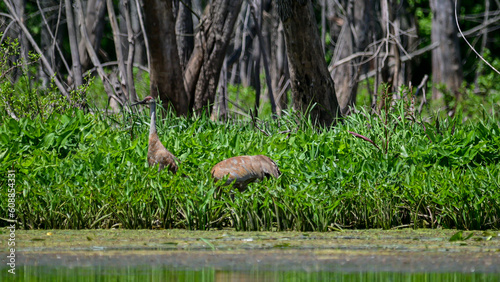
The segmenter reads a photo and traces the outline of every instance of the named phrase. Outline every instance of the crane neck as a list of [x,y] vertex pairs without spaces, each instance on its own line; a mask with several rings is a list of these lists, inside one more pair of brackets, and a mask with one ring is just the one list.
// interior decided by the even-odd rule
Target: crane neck
[[151,119],[150,126],[150,135],[157,132],[156,127],[156,103],[154,100],[151,104],[150,102],[150,115]]

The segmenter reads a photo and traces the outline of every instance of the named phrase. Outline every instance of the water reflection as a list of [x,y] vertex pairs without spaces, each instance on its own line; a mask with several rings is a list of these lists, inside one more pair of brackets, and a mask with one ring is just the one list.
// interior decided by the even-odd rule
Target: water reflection
[[[237,271],[217,270],[213,268],[203,268],[195,270],[177,269],[167,266],[144,266],[118,267],[102,266],[80,267],[23,266],[17,269],[15,276],[16,281],[416,281],[496,281],[500,281],[500,273],[410,273],[388,272],[366,272],[354,273],[321,271],[317,272],[293,271]],[[0,278],[13,277],[3,268]]]

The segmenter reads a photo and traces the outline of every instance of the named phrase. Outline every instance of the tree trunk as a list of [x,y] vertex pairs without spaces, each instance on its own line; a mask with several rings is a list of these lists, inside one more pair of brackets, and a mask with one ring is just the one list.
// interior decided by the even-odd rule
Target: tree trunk
[[454,12],[454,0],[431,0],[430,2],[433,15],[431,34],[431,39],[432,43],[440,43],[432,52],[433,95],[433,99],[443,98],[443,93],[440,92],[436,86],[441,83],[445,85],[450,92],[458,98],[460,89],[462,82],[462,73],[461,58],[458,38],[457,34],[458,30],[455,23]]
[[[37,2],[39,10],[43,20],[40,35],[40,46],[43,51],[44,56],[45,56],[54,70],[58,73],[64,73],[60,70],[63,64],[66,66],[65,72],[72,73],[60,50],[62,34],[61,31],[54,35],[52,29],[59,30],[57,24],[60,21],[64,4],[59,1],[49,0],[41,0]],[[48,87],[50,82],[50,78],[43,70],[43,65],[38,65],[38,76],[44,88]],[[59,10],[48,12],[43,11],[54,6],[58,6]],[[56,56],[56,47],[58,51],[60,56]]]
[[[27,37],[20,27],[18,29],[18,37],[20,48],[20,57],[24,62],[28,62],[29,55],[29,45]],[[15,12],[17,15],[22,24],[26,25],[25,8],[26,3],[25,0],[15,0],[13,1]],[[21,74],[16,71],[16,75],[18,78]],[[25,67],[24,65],[21,67]]]
[[[106,5],[105,0],[88,0],[86,9],[85,18],[81,24],[85,24],[90,40],[94,50],[98,51],[100,47],[100,43],[103,35],[104,27],[104,18],[106,9]],[[82,67],[82,71],[87,71],[91,66],[91,60],[86,49],[85,40],[81,39],[79,43],[79,54],[80,62]]]
[[144,66],[147,63],[144,54],[145,53],[144,48],[144,34],[141,33],[140,12],[138,9],[137,0],[130,0],[130,14],[132,23],[132,27],[133,33],[135,37],[134,63]]
[[126,66],[127,86],[129,101],[136,102],[138,99],[135,88],[134,78],[133,71],[133,66],[135,51],[135,46],[136,42],[134,33],[132,25],[131,14],[131,7],[133,0],[125,0],[124,2],[125,20],[127,28],[128,51],[127,58]]
[[175,21],[173,11],[172,1],[152,0],[144,0],[145,15],[145,24],[150,50],[150,90],[153,97],[160,97],[165,109],[173,107],[178,116],[187,114],[189,109],[189,101],[184,88],[183,82],[182,71],[179,59],[175,31]]
[[184,71],[194,48],[194,39],[193,22],[191,12],[189,8],[184,5],[191,6],[191,0],[184,0],[183,3],[179,3],[179,8],[177,17],[176,22],[176,31],[178,47],[178,50],[181,66]]
[[211,3],[208,13],[203,16],[200,25],[200,29],[195,38],[195,48],[185,71],[186,89],[192,103],[192,108],[199,113],[205,109],[210,112],[210,107],[214,101],[220,73],[228,45],[231,37],[235,22],[239,13],[242,2],[242,0],[216,0]]
[[76,36],[72,6],[71,5],[70,0],[65,0],[66,12],[67,23],[70,45],[72,61],[72,71],[73,75],[74,89],[78,89],[83,83],[82,71],[80,61],[78,50],[78,45]]
[[288,88],[287,83],[289,79],[285,43],[285,39],[282,25],[280,22],[276,7],[274,5],[272,13],[271,44],[271,65],[272,87],[274,93],[277,110],[277,114],[280,115],[282,110],[286,109],[288,101],[286,92]]
[[[370,32],[371,12],[375,7],[373,1],[369,0],[357,1],[350,0],[346,7],[347,17],[343,22],[342,28],[340,32],[334,54],[334,62],[338,61],[358,52],[364,52],[370,40]],[[365,58],[363,57],[357,57],[346,63],[336,66],[333,70],[331,74],[335,83],[338,100],[343,113],[347,111],[349,107],[354,105],[356,101],[356,97],[358,86],[358,79],[362,66],[358,64]]]
[[303,0],[294,1],[292,0],[277,0],[277,4],[278,12],[282,21],[284,28],[292,91],[293,97],[293,105],[295,109],[304,113],[309,113],[314,123],[325,126],[334,125],[340,115],[340,111],[339,106],[335,92],[334,83],[328,71],[322,48],[311,1]]

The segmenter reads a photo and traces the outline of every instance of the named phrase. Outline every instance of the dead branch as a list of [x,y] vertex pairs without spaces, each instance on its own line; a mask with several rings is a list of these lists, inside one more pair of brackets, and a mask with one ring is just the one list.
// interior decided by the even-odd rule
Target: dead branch
[[[81,24],[80,27],[83,39],[85,42],[86,48],[90,58],[91,58],[92,62],[97,69],[98,74],[103,83],[106,92],[109,98],[113,97],[122,107],[123,105],[122,99],[117,99],[118,97],[114,95],[114,91],[110,81],[106,75],[94,49],[90,41],[85,25]],[[82,23],[84,17],[82,7],[81,0],[76,0],[78,15],[82,19]]]
[[[38,0],[36,2],[44,23],[46,26],[49,34],[53,42],[52,44],[57,50],[59,54],[63,64],[70,75],[73,76],[73,75],[72,71],[64,57],[64,56],[61,49],[60,48],[59,44],[56,44],[56,39],[46,19],[45,14],[42,9],[40,5],[40,1]],[[58,28],[59,25],[57,23],[56,27]],[[63,6],[61,2],[60,7]]]
[[66,89],[57,77],[55,71],[51,67],[47,59],[44,55],[42,51],[39,47],[36,42],[31,35],[29,31],[22,21],[20,20],[15,11],[10,0],[5,0],[4,2],[11,14],[11,16],[17,23],[25,34],[27,38],[37,53],[40,57],[44,66],[52,78],[53,78],[54,82],[63,95],[70,101],[70,97]]

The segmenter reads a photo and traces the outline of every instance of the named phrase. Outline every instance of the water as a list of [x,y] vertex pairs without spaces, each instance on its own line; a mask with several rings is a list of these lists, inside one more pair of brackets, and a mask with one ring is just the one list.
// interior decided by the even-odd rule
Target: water
[[54,230],[49,232],[42,230],[16,231],[16,275],[9,274],[5,262],[7,248],[0,248],[0,281],[427,281],[500,281],[500,234],[493,232],[474,231],[472,239],[460,241],[448,240],[457,231],[449,230],[355,230],[339,232],[311,233],[295,232],[239,232],[228,230],[212,231],[158,230]]
[[[81,267],[64,267],[26,266],[16,270],[15,281],[409,281],[481,281],[500,281],[500,274],[496,273],[412,273],[390,272],[335,272],[321,271],[317,272],[299,271],[271,271],[267,270],[263,271],[256,270],[244,271],[218,270],[213,268],[202,268],[197,270],[183,269],[178,269],[166,266],[153,266],[144,265],[140,266],[118,267],[103,266]],[[12,275],[6,275],[6,269],[2,269],[2,280]]]

